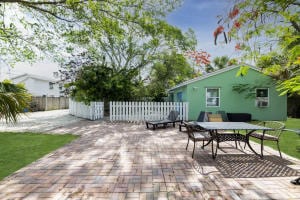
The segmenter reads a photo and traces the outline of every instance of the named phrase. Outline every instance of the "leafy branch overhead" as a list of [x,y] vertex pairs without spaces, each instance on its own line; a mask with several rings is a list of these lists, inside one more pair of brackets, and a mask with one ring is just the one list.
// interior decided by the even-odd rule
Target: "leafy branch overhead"
[[[10,62],[16,62],[26,60],[32,60],[45,55],[50,55],[58,60],[62,59],[78,46],[72,45],[63,35],[67,34],[73,31],[85,34],[79,38],[83,38],[91,32],[90,28],[98,29],[102,29],[101,25],[106,25],[107,27],[110,23],[112,30],[118,26],[133,26],[142,28],[144,32],[151,34],[151,26],[153,26],[163,18],[165,14],[171,11],[176,7],[181,4],[181,0],[168,1],[158,0],[151,0],[147,1],[139,0],[133,0],[129,1],[125,0],[116,1],[110,0],[56,0],[50,1],[38,0],[34,1],[16,0],[0,0],[0,47],[1,57]],[[97,27],[92,23],[97,22]]]
[[235,49],[242,55],[240,59],[243,61],[253,60],[262,70],[265,73],[272,76],[278,80],[278,89],[284,94],[300,94],[300,82],[296,82],[299,80],[300,56],[300,4],[298,0],[281,1],[265,0],[240,0],[232,1],[234,5],[225,16],[219,16],[218,26],[214,32],[214,36],[215,44],[217,45],[221,35],[224,34],[224,43],[235,42]]

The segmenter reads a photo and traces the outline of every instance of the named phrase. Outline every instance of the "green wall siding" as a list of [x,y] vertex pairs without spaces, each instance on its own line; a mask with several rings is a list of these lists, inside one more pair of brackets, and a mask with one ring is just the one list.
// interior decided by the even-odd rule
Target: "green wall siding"
[[[252,119],[261,120],[286,120],[287,114],[287,100],[286,96],[280,96],[275,87],[275,82],[268,76],[266,76],[259,72],[250,68],[247,75],[236,77],[236,74],[239,68],[234,68],[234,69],[200,80],[189,84],[183,87],[173,90],[175,97],[177,92],[182,91],[184,101],[189,101],[189,120],[196,120],[200,111],[206,111],[215,112],[219,110],[223,110],[229,113],[249,113],[252,115]],[[269,106],[264,108],[257,107],[255,103],[255,88],[252,92],[252,97],[246,97],[249,96],[249,91],[240,93],[233,91],[233,86],[237,84],[249,84],[250,87],[265,88],[269,88]],[[206,88],[220,88],[220,107],[206,107]]]

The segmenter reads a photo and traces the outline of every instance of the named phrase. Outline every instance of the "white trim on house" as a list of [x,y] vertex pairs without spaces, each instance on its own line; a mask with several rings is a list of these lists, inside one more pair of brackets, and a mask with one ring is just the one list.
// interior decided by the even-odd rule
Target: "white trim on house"
[[23,81],[29,78],[32,78],[44,81],[55,82],[57,82],[57,80],[50,78],[37,75],[25,73],[24,74],[18,75],[11,78],[11,80],[14,80],[20,78],[24,77],[23,78],[21,81]]
[[[208,78],[222,73],[225,72],[229,71],[233,69],[241,67],[242,65],[233,65],[235,66],[226,67],[222,69],[209,73],[202,75],[193,79],[191,79],[182,83],[179,84],[168,90],[169,93],[170,91],[187,85],[191,83],[192,83]],[[246,66],[250,67],[250,68],[259,72],[260,72],[259,68],[246,64],[243,64]]]
[[[270,103],[269,93],[269,89],[268,87],[264,87],[262,88],[255,88],[255,96],[256,94],[255,101],[255,107],[261,108],[265,108],[269,107]],[[267,90],[267,97],[257,97],[257,90]],[[267,103],[267,105],[263,105],[263,103]]]
[[[206,89],[206,93],[205,97],[206,97],[205,103],[206,101],[206,108],[216,107],[220,107],[220,103],[221,97],[220,98],[221,94],[220,96],[221,91],[220,87],[207,87]],[[208,89],[214,89],[218,90],[218,96],[216,97],[208,97]],[[208,105],[208,98],[214,98],[218,100],[218,105],[214,106]]]

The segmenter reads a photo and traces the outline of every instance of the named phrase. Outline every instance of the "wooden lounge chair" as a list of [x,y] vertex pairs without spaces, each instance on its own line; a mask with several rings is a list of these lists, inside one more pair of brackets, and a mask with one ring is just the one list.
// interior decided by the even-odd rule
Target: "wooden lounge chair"
[[168,124],[172,124],[173,126],[174,127],[175,127],[175,123],[178,122],[182,122],[182,120],[178,119],[179,113],[180,112],[172,110],[168,116],[167,119],[159,120],[150,121],[146,121],[146,128],[148,129],[150,128],[149,125],[152,125],[152,129],[154,130],[160,126],[164,126],[162,127],[166,128]]

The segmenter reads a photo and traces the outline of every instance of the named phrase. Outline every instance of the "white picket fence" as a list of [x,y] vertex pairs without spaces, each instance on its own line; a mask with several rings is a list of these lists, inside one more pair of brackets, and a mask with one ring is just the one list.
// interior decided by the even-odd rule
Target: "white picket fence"
[[150,120],[159,120],[167,118],[171,110],[179,111],[179,119],[188,120],[188,102],[110,102],[110,121],[119,121],[138,122],[142,122]]
[[104,103],[102,102],[90,102],[90,105],[85,105],[85,104],[81,102],[77,102],[70,99],[69,100],[69,114],[79,117],[87,119],[94,120],[102,119],[104,115]]

